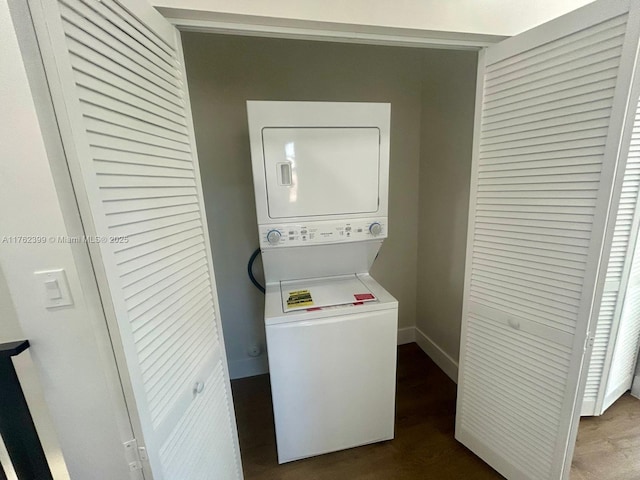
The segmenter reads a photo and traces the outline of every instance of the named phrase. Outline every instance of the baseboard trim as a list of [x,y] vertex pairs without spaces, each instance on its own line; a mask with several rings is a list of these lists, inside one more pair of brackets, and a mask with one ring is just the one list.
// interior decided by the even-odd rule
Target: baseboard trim
[[406,327],[398,329],[397,338],[397,345],[402,345],[412,343],[416,341],[415,327],[411,326],[412,327]]
[[627,391],[631,388],[628,382],[624,382],[619,385],[613,390],[606,394],[603,403],[602,414],[616,401]]
[[596,409],[596,401],[594,400],[583,400],[581,410],[581,416],[597,416]]
[[238,360],[233,360],[228,362],[229,370],[229,375],[232,380],[259,375],[268,373],[268,359],[266,353],[257,357],[250,357]]
[[443,350],[431,339],[423,332],[419,328],[415,327],[415,334],[416,342],[420,347],[436,364],[442,370],[457,384],[458,372],[458,362],[456,361]]
[[636,375],[634,378],[631,391],[631,395],[639,399],[640,399],[640,375]]

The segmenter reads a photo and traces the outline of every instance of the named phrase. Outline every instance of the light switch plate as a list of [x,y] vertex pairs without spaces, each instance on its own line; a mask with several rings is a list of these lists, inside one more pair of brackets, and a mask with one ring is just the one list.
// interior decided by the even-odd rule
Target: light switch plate
[[34,272],[39,284],[45,308],[54,308],[74,305],[64,269],[56,269],[54,270],[40,271]]

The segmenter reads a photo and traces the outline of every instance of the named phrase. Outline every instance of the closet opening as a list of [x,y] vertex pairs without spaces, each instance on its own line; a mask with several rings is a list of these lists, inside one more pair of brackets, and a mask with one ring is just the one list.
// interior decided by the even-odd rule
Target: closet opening
[[[499,478],[480,458],[510,478],[567,478],[580,413],[583,378],[595,339],[591,312],[611,312],[609,344],[598,385],[608,385],[621,324],[634,266],[623,262],[617,278],[604,279],[609,254],[632,251],[635,214],[624,214],[627,246],[614,239],[612,223],[620,197],[628,209],[639,195],[622,182],[619,152],[635,154],[637,140],[630,138],[640,85],[634,85],[640,26],[634,3],[600,1],[478,52],[319,42],[215,35],[206,22],[182,34],[143,2],[133,11],[112,0],[107,5],[79,2],[30,2],[52,99],[81,216],[88,235],[122,230],[142,237],[127,249],[91,248],[107,324],[115,333],[114,352],[122,377],[133,430],[146,442],[153,472],[179,468],[198,443],[211,447],[197,467],[212,472],[217,440],[226,447],[220,466],[241,472],[222,340],[225,344],[234,385],[243,454],[249,478],[272,477],[274,468],[299,478],[337,464],[342,471],[407,476]],[[395,440],[278,467],[273,447],[261,293],[249,280],[247,263],[258,245],[247,129],[246,100],[358,101],[391,104],[391,162],[388,237],[371,274],[399,300],[399,373]],[[180,278],[185,267],[196,249],[200,256],[194,271]],[[182,101],[188,97],[181,45],[183,41],[192,110]],[[606,391],[592,402],[594,414],[607,403]],[[279,169],[281,184],[288,184],[295,173]],[[188,435],[188,426],[197,426],[203,437]],[[218,278],[215,282],[208,241],[211,245]],[[182,324],[169,314],[180,308]],[[225,339],[220,338],[220,316],[225,324]],[[257,262],[255,284],[263,282]],[[176,250],[183,265],[175,271]],[[196,136],[200,161],[193,155]],[[201,215],[206,202],[208,222]]]
[[[258,239],[246,110],[246,100],[391,102],[391,146],[389,212],[390,232],[371,273],[400,301],[399,340],[396,442],[417,454],[428,439],[437,442],[445,455],[430,466],[453,475],[475,474],[475,478],[502,478],[454,440],[455,388],[459,350],[477,71],[477,52],[322,42],[188,32],[182,32],[182,38],[218,292],[246,478],[269,478],[277,468],[302,474],[332,464],[324,455],[278,467],[275,450],[263,313],[263,295],[247,275],[248,263],[258,245]],[[358,448],[362,455],[354,457],[349,451],[330,454],[341,467],[355,471],[409,468],[388,452],[389,442]],[[593,419],[583,418],[571,475],[590,475],[612,459],[604,458],[600,466],[585,466],[581,457],[594,443],[587,433]],[[252,266],[257,283],[264,285],[259,255]],[[620,402],[622,414],[634,400],[627,394]],[[434,357],[434,338],[438,340],[436,346],[451,362]],[[637,472],[640,468],[630,461],[618,463]],[[583,410],[589,406],[589,381]],[[368,460],[379,457],[383,465]],[[430,414],[420,410],[434,408]],[[422,469],[415,468],[416,479]]]
[[[249,279],[248,263],[259,244],[246,108],[247,100],[374,102],[391,103],[391,127],[389,201],[389,233],[371,273],[399,302],[399,346],[398,385],[395,444],[415,457],[414,478],[420,478],[419,458],[422,448],[415,450],[415,440],[437,442],[446,453],[433,467],[456,477],[484,471],[487,478],[498,478],[494,471],[454,440],[455,385],[414,342],[413,331],[418,318],[423,332],[439,329],[456,353],[459,344],[462,300],[478,51],[446,50],[292,40],[185,32],[181,33],[219,300],[246,478],[265,478],[276,469],[300,471],[325,467],[326,455],[278,466],[275,449],[264,323],[264,295]],[[348,451],[334,453],[342,471],[393,471],[410,467],[392,452],[389,442],[359,448],[360,454]],[[252,267],[257,283],[265,285],[259,256]],[[426,417],[420,411],[436,404],[439,415]],[[386,451],[384,466],[377,455]],[[447,285],[438,285],[441,278],[449,278]]]

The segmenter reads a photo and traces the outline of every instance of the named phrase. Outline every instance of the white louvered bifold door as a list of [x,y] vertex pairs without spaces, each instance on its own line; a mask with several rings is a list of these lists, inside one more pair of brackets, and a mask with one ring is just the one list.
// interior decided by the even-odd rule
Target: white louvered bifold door
[[633,260],[620,320],[613,351],[613,355],[607,381],[603,409],[606,409],[625,392],[631,389],[638,357],[638,351],[640,347],[640,242],[636,242]]
[[[640,213],[637,208],[640,183],[640,102],[636,110],[634,127],[632,133],[623,186],[617,218],[629,231],[627,246],[625,253],[623,283],[619,297],[620,306],[616,329],[612,332],[611,343],[611,360],[608,370],[603,377],[602,385],[604,392],[601,408],[602,412],[606,409],[625,392],[631,388],[640,346],[640,242],[638,242],[638,228],[640,224]],[[615,253],[612,248],[612,258]]]
[[214,278],[179,33],[144,0],[29,0],[75,190],[87,235],[104,239],[90,248],[139,445],[146,447],[149,463],[142,458],[145,478],[169,480],[228,480],[242,478],[234,414],[218,309]]
[[606,223],[624,126],[627,122],[628,99],[638,41],[637,11],[625,1],[599,1],[485,50],[480,57],[461,346],[456,425],[456,438],[508,478],[538,480],[568,478],[582,394],[581,380],[589,320],[599,280],[598,271],[605,242]]
[[637,105],[634,125],[631,135],[623,181],[620,192],[613,193],[618,197],[617,207],[612,207],[610,216],[615,217],[614,231],[607,266],[605,284],[596,325],[592,351],[584,397],[581,411],[582,415],[600,415],[623,393],[630,388],[637,354],[640,323],[640,312],[637,305],[640,287],[640,264],[632,270],[632,259],[636,265],[640,260],[633,260],[640,218],[637,206],[639,198],[640,180],[640,105]]

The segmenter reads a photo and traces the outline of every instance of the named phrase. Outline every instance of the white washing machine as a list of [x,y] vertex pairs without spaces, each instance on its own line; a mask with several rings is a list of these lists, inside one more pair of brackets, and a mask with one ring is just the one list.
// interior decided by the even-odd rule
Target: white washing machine
[[259,233],[266,281],[265,324],[279,463],[394,438],[397,326],[398,302],[368,274],[387,233],[390,105],[386,104],[306,102],[247,102]]

